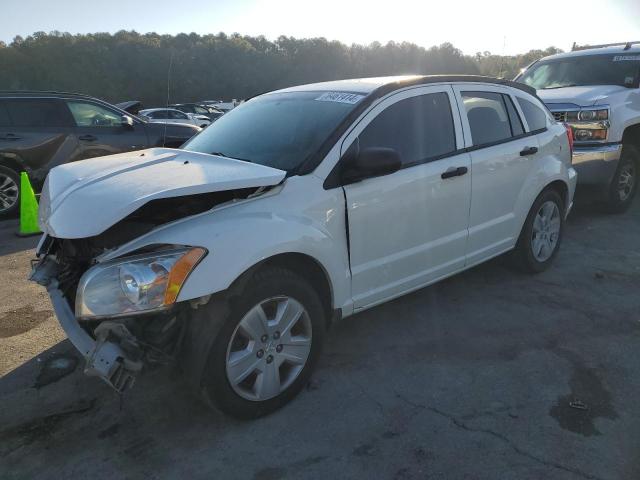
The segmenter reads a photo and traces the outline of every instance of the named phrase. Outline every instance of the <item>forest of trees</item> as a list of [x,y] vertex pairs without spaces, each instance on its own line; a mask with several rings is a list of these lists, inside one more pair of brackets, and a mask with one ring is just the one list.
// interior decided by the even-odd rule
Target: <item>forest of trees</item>
[[292,85],[336,79],[411,73],[426,74],[458,73],[487,75],[513,78],[519,69],[536,59],[560,51],[553,47],[543,50],[534,50],[518,56],[501,56],[483,52],[469,57],[449,43],[427,49],[407,42],[382,45],[376,42],[366,46],[345,44],[320,38],[300,39],[282,36],[273,42],[264,38],[220,33],[216,35],[180,34],[175,36],[121,31],[114,34],[103,33],[74,35],[57,32],[38,32],[26,38],[17,37],[10,44],[0,43],[0,90],[55,90],[86,93],[113,102],[140,100],[148,107],[166,103],[168,78],[170,102],[183,102],[206,99],[241,99],[263,92]]

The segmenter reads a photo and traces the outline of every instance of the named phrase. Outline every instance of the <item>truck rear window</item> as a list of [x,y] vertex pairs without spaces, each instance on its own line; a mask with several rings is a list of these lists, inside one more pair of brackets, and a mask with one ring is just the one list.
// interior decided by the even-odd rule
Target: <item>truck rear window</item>
[[536,89],[549,89],[576,86],[605,85],[617,85],[627,87],[633,87],[637,85],[640,66],[640,53],[626,54],[606,54],[560,58],[536,63],[516,79]]

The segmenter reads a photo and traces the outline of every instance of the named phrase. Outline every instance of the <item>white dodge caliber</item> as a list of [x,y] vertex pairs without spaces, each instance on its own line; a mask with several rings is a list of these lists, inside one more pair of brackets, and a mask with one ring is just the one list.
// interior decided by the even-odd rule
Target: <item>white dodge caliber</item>
[[129,388],[147,363],[177,361],[190,382],[206,401],[237,417],[256,417],[270,412],[292,399],[308,381],[331,322],[423,287],[509,251],[522,268],[537,273],[549,267],[559,249],[566,215],[571,207],[577,175],[571,165],[572,139],[564,125],[556,122],[529,86],[485,77],[451,76],[409,76],[338,81],[301,86],[259,95],[231,111],[179,149],[155,149],[109,156],[59,166],[50,171],[41,197],[40,222],[43,233],[31,278],[47,288],[58,318],[72,343],[86,359],[85,373],[101,377],[119,392]]

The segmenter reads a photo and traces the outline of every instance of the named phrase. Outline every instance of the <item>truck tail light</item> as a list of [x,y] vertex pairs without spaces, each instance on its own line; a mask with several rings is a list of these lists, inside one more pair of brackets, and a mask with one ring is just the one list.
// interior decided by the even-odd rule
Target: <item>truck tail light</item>
[[564,124],[566,132],[569,145],[569,148],[571,156],[573,155],[574,145],[573,129],[568,124]]

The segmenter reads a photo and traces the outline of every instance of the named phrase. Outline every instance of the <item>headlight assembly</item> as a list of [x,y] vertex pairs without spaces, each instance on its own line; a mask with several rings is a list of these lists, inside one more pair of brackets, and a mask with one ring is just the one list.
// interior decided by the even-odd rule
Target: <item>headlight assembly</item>
[[175,303],[182,286],[193,269],[206,254],[206,249],[196,247],[158,252],[131,257],[108,263],[96,265],[87,271],[80,280],[76,297],[76,316],[83,319],[92,318],[121,316],[163,309]]
[[609,117],[608,113],[608,109],[586,109],[574,111],[570,111],[566,112],[566,118],[568,122],[581,121],[596,121],[607,120]]

